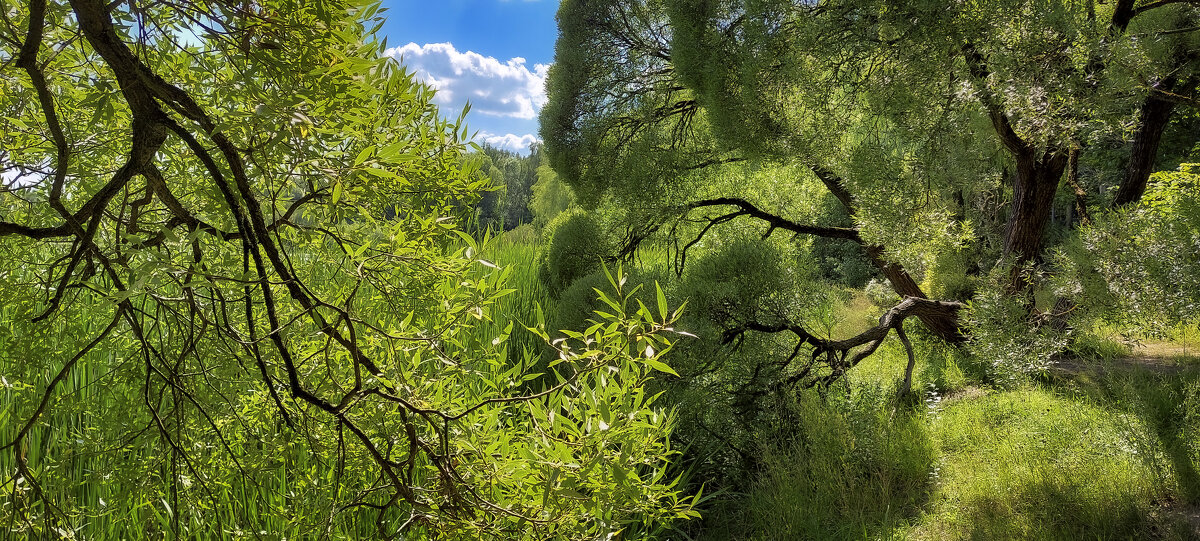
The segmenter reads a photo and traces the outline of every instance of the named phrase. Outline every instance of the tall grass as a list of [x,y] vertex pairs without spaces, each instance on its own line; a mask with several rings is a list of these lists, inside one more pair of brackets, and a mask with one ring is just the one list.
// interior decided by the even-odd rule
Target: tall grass
[[792,408],[794,423],[787,438],[760,442],[760,473],[736,507],[712,517],[713,528],[706,532],[703,539],[842,539],[889,538],[912,520],[928,496],[931,482],[928,474],[936,452],[920,416],[909,413],[894,414],[881,388],[861,387],[850,392],[835,393],[823,400],[814,393],[801,394]]
[[1062,396],[1045,389],[1029,388],[988,394],[975,399],[955,401],[938,411],[930,425],[941,454],[937,469],[938,489],[928,512],[912,536],[930,539],[1121,539],[1138,537],[1153,529],[1165,534],[1178,534],[1177,525],[1155,517],[1156,502],[1168,493],[1166,486],[1138,456],[1129,435],[1131,420],[1078,396]]

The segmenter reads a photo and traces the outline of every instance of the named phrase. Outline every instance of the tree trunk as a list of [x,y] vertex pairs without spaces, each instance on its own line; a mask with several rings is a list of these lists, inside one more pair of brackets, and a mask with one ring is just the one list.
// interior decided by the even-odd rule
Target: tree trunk
[[[922,299],[929,299],[918,284],[901,265],[884,259],[884,247],[877,245],[862,244],[869,260],[887,279],[896,293],[902,298],[912,297]],[[956,313],[943,313],[923,312],[916,315],[920,321],[939,338],[951,343],[959,343],[965,339]],[[842,204],[850,216],[856,216],[857,209],[852,197],[842,182],[840,177],[831,171],[819,166],[809,165],[810,169],[827,188]]]
[[[1174,102],[1162,99],[1152,90],[1147,97],[1140,114],[1138,130],[1132,145],[1130,159],[1113,203],[1117,207],[1139,201],[1145,190],[1157,155],[1159,143],[1175,106]],[[1164,80],[1157,88],[1166,91],[1173,91],[1176,80],[1172,77]]]
[[1043,240],[1057,188],[1068,161],[1066,153],[1050,149],[1039,157],[1035,157],[1031,152],[1023,152],[1017,156],[1017,173],[1013,183],[1013,201],[1005,232],[1004,257],[1013,258],[1018,266],[1039,259]]
[[[922,299],[929,298],[907,271],[899,264],[887,261],[883,257],[884,247],[876,245],[864,245],[866,254],[871,262],[884,276],[892,286],[893,290],[902,298],[912,297]],[[961,343],[965,338],[956,312],[922,312],[917,314],[918,319],[932,332],[941,339],[951,343]]]

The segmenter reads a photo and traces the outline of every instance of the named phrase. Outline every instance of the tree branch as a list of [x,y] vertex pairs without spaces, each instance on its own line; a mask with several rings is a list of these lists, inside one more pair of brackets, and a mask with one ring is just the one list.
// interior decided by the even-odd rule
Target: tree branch
[[1002,144],[1011,152],[1016,155],[1025,155],[1031,151],[1028,143],[1015,132],[1007,115],[1002,109],[987,85],[987,81],[991,74],[986,62],[986,58],[978,50],[972,42],[969,41],[961,47],[968,69],[969,74],[976,83],[980,96],[980,100],[984,107]]
[[747,216],[764,221],[769,224],[771,229],[780,229],[800,234],[849,240],[859,243],[863,242],[857,229],[849,228],[819,226],[804,224],[764,211],[745,199],[734,197],[722,197],[695,201],[686,205],[687,210],[720,206],[733,206],[740,209],[721,217],[730,219],[740,216]]

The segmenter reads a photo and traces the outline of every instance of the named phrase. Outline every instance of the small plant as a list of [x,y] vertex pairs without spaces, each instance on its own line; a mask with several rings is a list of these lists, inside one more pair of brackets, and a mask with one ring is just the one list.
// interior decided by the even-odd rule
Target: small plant
[[1046,372],[1052,364],[1054,357],[1066,347],[1068,340],[1065,330],[1042,320],[1031,299],[1026,295],[1013,296],[1006,293],[1003,281],[1009,274],[1008,270],[998,266],[990,278],[992,285],[976,295],[970,304],[966,316],[971,333],[968,346],[976,362],[980,364],[986,377],[993,383],[1003,387],[1014,387],[1028,376]]

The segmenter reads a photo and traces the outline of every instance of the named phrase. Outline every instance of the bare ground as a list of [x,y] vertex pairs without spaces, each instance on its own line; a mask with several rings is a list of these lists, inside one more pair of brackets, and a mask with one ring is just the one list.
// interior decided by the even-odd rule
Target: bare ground
[[1070,379],[1087,374],[1101,375],[1105,373],[1144,370],[1162,374],[1174,374],[1190,369],[1200,368],[1200,349],[1192,345],[1169,342],[1144,342],[1133,345],[1129,355],[1103,360],[1096,360],[1077,358],[1065,358],[1057,360],[1051,370],[1052,375],[1063,377]]

